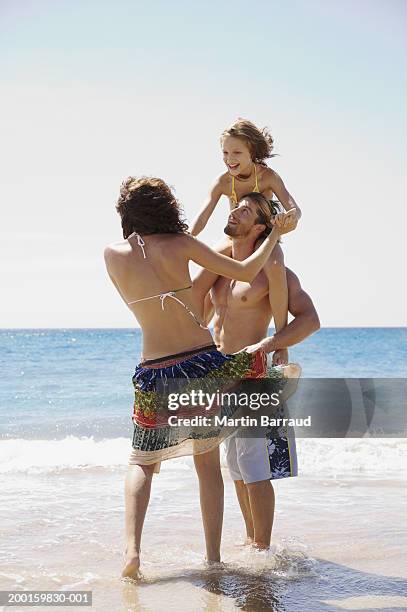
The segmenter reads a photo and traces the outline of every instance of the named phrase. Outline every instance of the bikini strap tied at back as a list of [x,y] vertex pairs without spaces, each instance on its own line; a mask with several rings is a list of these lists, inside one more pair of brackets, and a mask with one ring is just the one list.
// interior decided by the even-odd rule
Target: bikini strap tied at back
[[141,248],[143,253],[143,257],[144,259],[146,258],[146,254],[144,249],[145,243],[145,242],[141,236],[137,233],[133,234],[135,235],[137,239],[137,243]]
[[144,249],[145,243],[145,242],[141,236],[136,232],[134,232],[130,234],[127,239],[129,239],[136,236],[138,247],[139,245],[142,250],[143,254],[143,258],[146,259],[146,254]]
[[[201,323],[196,316],[186,304],[174,295],[179,291],[181,291],[192,288],[192,284],[191,286],[186,287],[170,291],[147,297],[134,300],[127,302],[128,305],[131,305],[140,302],[156,298],[159,298],[161,302],[161,307],[164,311],[164,303],[166,298],[172,298],[181,305],[201,328],[207,330],[205,329],[209,329]],[[136,237],[138,246],[142,249],[144,260],[146,257],[145,251],[144,249],[145,243],[141,236],[137,232],[133,232],[128,238]]]
[[191,310],[184,302],[179,299],[175,296],[176,291],[171,291],[159,294],[159,297],[161,301],[161,306],[163,311],[164,309],[164,302],[167,297],[174,299],[177,302],[187,311],[189,315],[191,315],[195,322],[203,329],[208,329],[207,327],[201,324],[201,323],[196,316]]

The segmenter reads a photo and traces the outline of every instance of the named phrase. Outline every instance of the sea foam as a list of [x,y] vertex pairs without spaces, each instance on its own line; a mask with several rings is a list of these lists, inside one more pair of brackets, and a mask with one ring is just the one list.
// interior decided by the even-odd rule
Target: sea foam
[[[407,438],[391,439],[297,439],[297,449],[299,468],[299,476],[341,478],[361,476],[365,478],[405,478],[407,474]],[[13,439],[0,441],[0,473],[46,473],[65,470],[120,469],[126,469],[131,448],[131,441],[126,438],[117,438],[96,440],[91,437],[81,437],[69,436],[61,440],[37,440]],[[163,462],[161,470],[178,470],[193,469],[193,457],[182,457],[169,461]],[[222,466],[227,467],[223,449],[221,454]]]

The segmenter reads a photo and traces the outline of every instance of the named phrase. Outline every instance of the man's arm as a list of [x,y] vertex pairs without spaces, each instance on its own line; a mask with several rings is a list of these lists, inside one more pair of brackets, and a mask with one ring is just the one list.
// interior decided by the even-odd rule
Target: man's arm
[[299,279],[290,269],[286,268],[288,291],[288,310],[295,318],[284,328],[280,331],[276,332],[272,337],[265,339],[262,343],[267,345],[268,352],[294,345],[302,341],[320,328],[320,323],[318,315],[310,296],[302,289]]

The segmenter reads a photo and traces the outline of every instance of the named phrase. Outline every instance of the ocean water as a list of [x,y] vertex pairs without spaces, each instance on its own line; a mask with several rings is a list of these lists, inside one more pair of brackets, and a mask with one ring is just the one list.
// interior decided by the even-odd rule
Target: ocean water
[[[0,484],[2,495],[0,510],[0,589],[72,589],[93,590],[94,610],[158,611],[193,610],[217,611],[266,609],[281,612],[357,609],[407,610],[407,537],[405,528],[407,459],[407,439],[298,439],[299,477],[275,482],[276,514],[272,550],[260,554],[238,545],[243,536],[243,527],[232,484],[225,469],[225,516],[222,552],[225,567],[208,570],[203,563],[203,537],[199,511],[198,485],[191,457],[165,462],[154,480],[142,544],[144,580],[138,585],[122,584],[119,579],[124,543],[123,483],[131,443],[132,375],[140,354],[140,330],[55,330],[0,330],[2,381],[0,387]],[[290,351],[290,359],[300,363],[305,377],[407,377],[407,329],[380,329],[324,329]]]
[[[130,436],[131,428],[130,416],[133,396],[131,378],[141,353],[141,332],[137,329],[84,329],[62,330],[0,330],[0,356],[2,364],[2,380],[0,388],[0,438],[60,439],[68,435],[79,436],[92,436],[96,439]],[[407,377],[407,328],[359,328],[333,329],[327,328],[320,331],[290,351],[290,360],[302,364],[302,377],[347,377],[351,378],[366,377]]]

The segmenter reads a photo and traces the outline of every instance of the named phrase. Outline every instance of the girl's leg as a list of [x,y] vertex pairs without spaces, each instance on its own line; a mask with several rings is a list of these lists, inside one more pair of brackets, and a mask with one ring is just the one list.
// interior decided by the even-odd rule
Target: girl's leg
[[206,544],[206,558],[208,562],[220,562],[220,548],[223,517],[224,489],[220,465],[219,446],[217,448],[204,454],[194,455],[194,461],[199,481],[201,510]]
[[149,502],[152,478],[154,469],[154,465],[131,465],[128,469],[125,484],[125,518],[126,540],[126,556],[125,565],[122,573],[122,577],[137,579],[139,575],[141,535],[146,512]]

